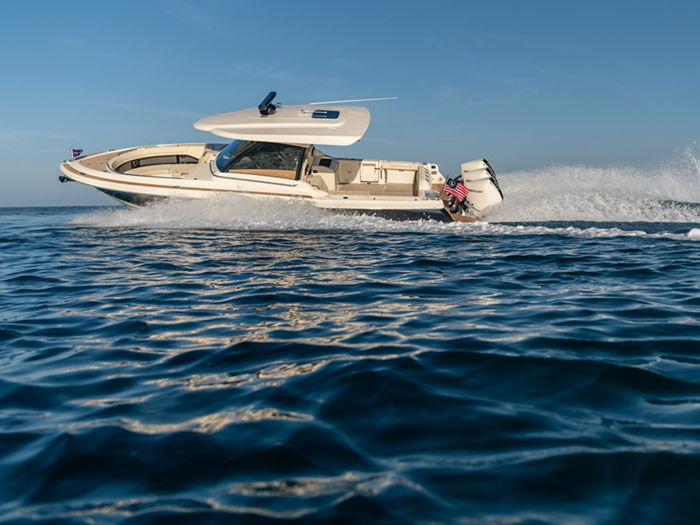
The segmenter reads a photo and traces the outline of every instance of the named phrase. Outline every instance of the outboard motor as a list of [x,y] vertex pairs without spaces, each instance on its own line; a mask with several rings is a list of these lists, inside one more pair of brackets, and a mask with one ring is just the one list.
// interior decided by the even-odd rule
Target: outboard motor
[[445,210],[454,220],[468,222],[479,220],[484,209],[502,202],[503,196],[493,169],[485,158],[461,164],[461,174],[456,178],[447,180],[443,188],[442,198],[445,206]]
[[467,199],[470,205],[479,212],[490,206],[498,204],[503,201],[503,194],[493,169],[489,162],[485,159],[478,160],[464,163],[461,166],[461,177],[464,184],[470,189]]

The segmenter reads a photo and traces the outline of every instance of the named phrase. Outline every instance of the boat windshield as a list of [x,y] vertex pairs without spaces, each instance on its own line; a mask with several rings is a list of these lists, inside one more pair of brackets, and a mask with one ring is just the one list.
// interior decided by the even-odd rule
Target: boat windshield
[[224,172],[228,166],[241,150],[245,150],[251,143],[249,141],[235,140],[222,149],[216,160],[216,165],[219,171]]
[[290,178],[295,178],[303,157],[305,148],[284,144],[235,140],[223,149],[219,154],[216,161],[216,166],[220,172],[234,172]]

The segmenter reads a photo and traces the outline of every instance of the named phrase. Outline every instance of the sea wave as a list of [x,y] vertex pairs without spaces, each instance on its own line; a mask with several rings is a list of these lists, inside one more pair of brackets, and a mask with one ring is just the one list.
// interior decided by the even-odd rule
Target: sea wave
[[489,214],[489,220],[501,222],[528,221],[621,221],[678,222],[700,222],[700,163],[693,148],[687,148],[678,159],[647,168],[627,166],[598,167],[588,166],[555,166],[527,171],[517,171],[498,175],[505,195],[504,203]]
[[0,223],[4,262],[0,269],[0,523],[227,523],[232,522],[471,523],[696,523],[697,472],[700,468],[699,282],[698,224],[576,222],[442,224],[339,215],[285,202],[276,213],[252,198],[234,200],[176,203],[139,210],[10,210]]

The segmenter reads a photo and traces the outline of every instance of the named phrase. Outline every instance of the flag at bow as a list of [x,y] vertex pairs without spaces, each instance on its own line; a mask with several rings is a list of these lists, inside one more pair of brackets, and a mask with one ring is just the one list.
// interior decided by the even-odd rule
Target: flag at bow
[[70,152],[71,156],[71,160],[73,160],[81,156],[83,152],[83,149],[73,148],[71,148]]
[[444,191],[450,195],[454,196],[458,202],[463,202],[466,198],[470,190],[459,180],[449,178],[444,187]]

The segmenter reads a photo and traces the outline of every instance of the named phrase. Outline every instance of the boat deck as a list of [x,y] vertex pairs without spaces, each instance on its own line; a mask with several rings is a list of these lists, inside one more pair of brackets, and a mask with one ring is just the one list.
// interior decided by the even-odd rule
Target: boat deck
[[79,160],[79,164],[87,168],[105,172],[107,168],[107,164],[110,160],[124,152],[123,150],[119,150],[115,151],[111,151],[99,154],[89,155]]

